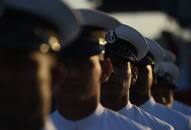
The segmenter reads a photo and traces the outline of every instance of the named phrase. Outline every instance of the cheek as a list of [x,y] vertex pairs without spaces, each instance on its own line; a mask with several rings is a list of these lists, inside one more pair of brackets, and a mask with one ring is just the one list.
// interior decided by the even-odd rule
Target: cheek
[[150,84],[152,84],[153,78],[152,68],[149,64],[147,67],[148,75],[148,79]]
[[94,70],[93,68],[92,75],[93,79],[95,79],[94,82],[95,80],[98,84],[100,82],[101,78],[102,70],[100,64],[97,63],[97,65],[95,65]]
[[40,66],[38,73],[38,76],[40,89],[39,92],[40,90],[42,100],[42,104],[44,108],[45,115],[48,114],[50,106],[51,94],[51,77],[50,72],[48,66],[47,67],[43,66]]
[[127,79],[130,83],[132,76],[131,66],[129,62],[127,65],[127,74],[126,72]]
[[153,79],[153,75],[151,70],[148,75],[148,80],[152,81]]
[[130,62],[128,62],[127,67],[127,74],[130,75],[131,75],[132,71],[131,68],[132,68]]

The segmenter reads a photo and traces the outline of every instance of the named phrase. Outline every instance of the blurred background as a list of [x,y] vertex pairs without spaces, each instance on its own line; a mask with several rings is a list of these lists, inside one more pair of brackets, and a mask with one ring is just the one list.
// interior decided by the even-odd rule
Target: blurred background
[[115,17],[120,21],[133,27],[143,34],[145,36],[156,40],[162,47],[167,48],[173,52],[177,57],[177,64],[180,69],[180,76],[177,82],[178,86],[179,86],[174,97],[179,100],[190,105],[191,105],[190,95],[191,93],[191,0],[62,0],[64,1],[74,8],[88,8],[97,9],[108,13]]

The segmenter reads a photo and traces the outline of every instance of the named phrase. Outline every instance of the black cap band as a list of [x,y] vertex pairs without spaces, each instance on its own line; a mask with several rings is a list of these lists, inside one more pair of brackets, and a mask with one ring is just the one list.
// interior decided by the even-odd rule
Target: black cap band
[[153,66],[155,64],[154,59],[150,53],[146,53],[148,54],[135,65],[139,66],[152,65]]
[[129,60],[135,62],[137,62],[137,58],[136,57],[137,53],[136,50],[131,44],[126,41],[122,39],[117,38],[114,43],[107,43],[105,46],[106,50],[106,54],[112,55],[116,55]]
[[81,39],[76,40],[74,43],[67,47],[63,49],[62,49],[60,53],[61,57],[66,58],[71,58],[69,57],[73,58],[88,57],[98,54],[101,54],[104,49],[104,48],[99,45],[98,42],[99,41],[94,41],[91,39],[85,39],[79,38]]
[[89,57],[98,54],[102,54],[100,53],[104,52],[104,47],[99,44],[99,37],[92,35],[93,32],[101,32],[104,30],[94,27],[87,26],[89,27],[84,27],[82,31],[80,36],[72,43],[68,46],[62,49],[60,53],[60,56],[63,58],[78,58]]

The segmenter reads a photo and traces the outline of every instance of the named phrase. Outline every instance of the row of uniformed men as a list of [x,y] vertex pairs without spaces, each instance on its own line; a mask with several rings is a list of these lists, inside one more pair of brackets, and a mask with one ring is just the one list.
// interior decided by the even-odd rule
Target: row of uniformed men
[[[191,118],[181,113],[155,102],[154,98],[161,103],[167,104],[170,92],[158,91],[161,85],[173,86],[176,75],[171,70],[175,65],[170,59],[165,60],[163,49],[156,42],[146,38],[132,27],[123,24],[107,14],[98,11],[85,9],[72,11],[62,2],[58,0],[13,0],[2,0],[0,4],[1,12],[0,26],[1,42],[0,83],[2,87],[1,95],[1,99],[2,104],[0,117],[3,119],[1,128],[5,130],[13,129],[18,130],[26,129],[31,130],[39,130],[43,128],[53,130],[96,130],[100,129],[104,130],[109,129],[115,130],[140,129],[168,129],[187,130],[191,129]],[[52,85],[53,87],[57,110],[48,117],[50,102],[50,95]],[[172,65],[167,69],[166,62]],[[151,94],[151,86],[154,86],[153,92]],[[153,78],[158,82],[153,82]]]

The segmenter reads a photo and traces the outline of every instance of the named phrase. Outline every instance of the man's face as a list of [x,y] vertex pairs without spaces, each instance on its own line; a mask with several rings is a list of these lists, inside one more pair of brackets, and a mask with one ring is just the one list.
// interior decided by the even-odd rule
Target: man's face
[[[1,91],[0,92],[1,97],[0,99],[2,104],[1,109],[2,113],[0,114],[2,118],[4,116],[10,119],[15,119],[19,122],[24,122],[29,123],[28,121],[32,121],[30,123],[35,122],[43,123],[43,121],[47,116],[49,111],[50,103],[50,84],[51,80],[50,71],[51,66],[49,62],[51,61],[50,56],[36,52],[30,55],[28,54],[23,54],[19,55],[15,54],[16,56],[1,57],[0,70],[1,71],[0,80]],[[19,116],[19,121],[18,119]]]
[[99,90],[101,79],[101,74],[102,72],[100,63],[101,59],[101,57],[100,55],[97,55],[93,56],[85,58],[73,58],[63,59],[63,62],[61,66],[61,74],[60,78],[61,82],[61,85],[57,86],[56,85],[55,92],[56,98],[62,102],[67,101],[68,103],[68,100],[75,101],[81,101],[97,96]]
[[153,77],[152,66],[150,65],[145,65],[147,66],[142,66],[138,67],[138,78],[136,84],[135,82],[135,87],[132,87],[133,91],[135,89],[136,91],[140,91],[142,93],[147,93],[148,90],[150,90],[153,82]]
[[130,62],[129,62],[124,59],[122,59],[118,57],[114,57],[110,59],[112,60],[113,71],[108,81],[102,84],[101,91],[101,96],[102,100],[114,100],[118,99],[127,95],[127,90],[129,89],[131,81],[131,66]]
[[157,84],[154,86],[153,86],[152,90],[152,94],[154,98],[157,102],[165,105],[169,107],[171,107],[171,106],[173,102],[173,90],[169,88],[167,84],[159,84],[161,83]]

